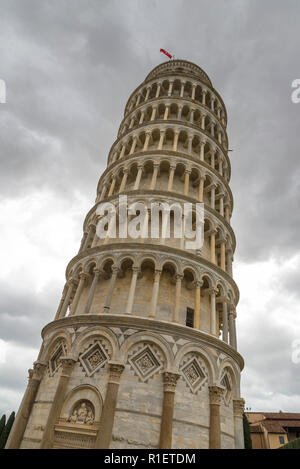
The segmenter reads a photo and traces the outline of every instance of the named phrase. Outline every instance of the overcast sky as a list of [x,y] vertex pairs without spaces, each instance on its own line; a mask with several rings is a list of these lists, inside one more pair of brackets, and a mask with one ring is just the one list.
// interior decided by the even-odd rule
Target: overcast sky
[[232,224],[238,238],[233,272],[241,293],[238,311],[238,345],[246,363],[242,381],[242,394],[251,410],[300,412],[300,363],[292,362],[293,341],[300,341],[300,213],[300,106],[291,102],[291,81],[300,77],[299,56],[300,1],[296,0],[118,0],[0,0],[0,76],[7,84],[7,104],[0,104],[0,238],[0,413],[17,410],[27,382],[27,370],[38,355],[41,328],[53,319],[60,299],[66,264],[78,252],[84,217],[94,202],[97,182],[105,166],[110,147],[115,139],[128,97],[154,66],[165,60],[158,51],[162,46],[177,57],[193,61],[207,72],[227,107],[232,176],[231,185],[235,202]]

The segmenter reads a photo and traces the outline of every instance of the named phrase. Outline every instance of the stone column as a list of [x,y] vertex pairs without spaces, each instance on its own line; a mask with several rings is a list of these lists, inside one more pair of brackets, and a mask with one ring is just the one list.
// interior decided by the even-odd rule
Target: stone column
[[171,96],[172,95],[173,85],[174,81],[170,80],[169,85],[168,96]]
[[188,154],[191,155],[192,153],[192,146],[193,136],[194,135],[190,134],[188,136]]
[[137,136],[134,136],[133,139],[131,147],[129,154],[130,155],[132,155],[135,151],[136,146],[137,142]]
[[225,272],[226,270],[225,251],[225,240],[221,240],[220,249],[220,262],[221,264],[220,266]]
[[215,98],[211,98],[211,109],[214,113],[214,108]]
[[31,413],[32,409],[39,387],[41,381],[43,377],[47,364],[42,362],[34,362],[34,370],[30,369],[28,372],[29,374],[27,387],[15,420],[5,447],[7,449],[19,449],[25,432],[29,417]]
[[160,133],[160,138],[158,146],[158,150],[161,150],[163,147],[164,140],[165,134],[165,130],[161,130]]
[[215,209],[215,189],[216,187],[213,183],[211,186],[211,204],[210,204],[212,209]]
[[168,105],[166,105],[164,114],[163,119],[163,120],[167,120],[168,119],[169,109],[170,106]]
[[202,105],[204,105],[205,107],[206,103],[206,96],[207,92],[208,91],[204,90],[202,92]]
[[112,275],[110,281],[109,289],[107,295],[104,308],[104,312],[109,312],[112,298],[113,293],[117,276],[119,271],[119,269],[117,266],[113,266],[112,269]]
[[110,445],[112,434],[114,419],[120,380],[121,375],[125,367],[123,364],[119,363],[110,362],[108,365],[109,369],[109,375],[105,398],[102,412],[100,420],[100,425],[95,444],[95,449],[108,449]]
[[225,206],[225,218],[228,223],[230,223],[230,215],[229,206],[227,203]]
[[192,86],[192,92],[191,99],[194,100],[195,100],[195,96],[196,86],[198,85],[194,84]]
[[235,322],[234,313],[232,309],[230,307],[229,314],[229,342],[232,347],[236,349],[237,347],[236,333],[235,326]]
[[182,112],[183,106],[181,105],[179,105],[178,108],[177,120],[181,120],[182,118]]
[[181,82],[181,86],[180,97],[182,98],[184,95],[185,82]]
[[94,277],[91,285],[89,294],[87,302],[84,309],[84,313],[87,314],[89,313],[91,308],[95,292],[98,282],[100,274],[100,270],[98,269],[94,269]]
[[194,122],[194,115],[195,109],[191,109],[190,114],[189,122],[193,124]]
[[144,144],[143,151],[147,151],[148,148],[151,135],[151,134],[152,133],[148,132],[147,131],[146,136]]
[[119,191],[119,193],[123,192],[127,181],[128,173],[128,168],[124,168],[123,173],[123,175]]
[[181,289],[181,284],[183,277],[183,275],[178,275],[178,273],[175,277],[176,281],[175,296],[175,301],[173,313],[173,317],[172,321],[176,323],[180,322],[179,321],[179,309],[180,305]]
[[140,125],[143,123],[145,115],[145,111],[143,110],[142,109],[140,117],[139,124]]
[[227,302],[225,301],[223,302],[222,319],[223,325],[222,336],[222,340],[227,343],[228,343],[228,311]]
[[59,319],[62,308],[64,303],[68,288],[68,284],[66,283],[63,290],[61,299],[54,319],[55,320]]
[[156,315],[157,303],[159,291],[159,284],[160,280],[161,270],[155,270],[154,277],[153,287],[151,300],[149,317],[154,318]]
[[224,216],[224,194],[221,194],[220,197],[220,215],[223,216]]
[[185,171],[184,190],[184,195],[188,196],[189,190],[189,178],[191,173],[191,169],[187,168]]
[[240,398],[234,398],[233,401],[234,424],[235,442],[235,449],[244,449],[244,441],[243,420],[243,416],[245,403],[244,399]]
[[205,177],[204,176],[200,176],[199,184],[199,188],[198,197],[199,202],[203,203],[204,186]]
[[85,282],[88,277],[88,276],[86,273],[82,272],[80,274],[80,278],[79,283],[77,287],[75,295],[71,305],[70,311],[70,315],[75,315],[76,313],[76,311],[79,301]]
[[154,97],[158,98],[160,94],[161,87],[161,83],[158,83],[157,87],[156,96]]
[[109,190],[108,197],[110,197],[113,193],[115,186],[116,181],[116,177],[114,176],[112,180],[112,182]]
[[93,235],[93,231],[94,231],[92,226],[90,226],[89,229],[88,234],[85,241],[83,248],[83,250],[88,249],[89,244]]
[[171,150],[176,151],[177,151],[178,141],[180,131],[178,130],[177,129],[174,133],[173,149]]
[[157,108],[157,106],[154,106],[152,110],[151,119],[149,120],[153,121],[155,119]]
[[40,449],[50,449],[53,447],[54,435],[54,427],[61,413],[61,411],[65,398],[67,388],[72,371],[76,362],[73,358],[67,357],[62,357],[61,360],[62,364],[62,368],[58,384],[56,390],[54,398],[50,410],[40,446]]
[[172,191],[174,176],[176,166],[174,165],[170,165],[169,175],[168,184],[167,190],[170,191]]
[[101,192],[99,201],[102,201],[104,199],[107,187],[107,184],[104,184],[102,188],[102,191]]
[[140,183],[143,169],[143,167],[140,163],[138,166],[138,170],[135,183],[133,190],[138,190],[139,188]]
[[141,98],[141,96],[139,93],[136,100],[135,106],[138,106],[140,102]]
[[154,162],[154,167],[153,172],[152,179],[150,187],[150,190],[155,190],[155,189],[157,178],[159,167],[160,166],[158,162],[156,162],[155,164]]
[[119,159],[123,158],[125,154],[126,146],[126,145],[127,144],[123,143],[120,154]]
[[145,99],[145,102],[148,101],[151,89],[152,88],[148,87],[147,88]]
[[200,146],[200,160],[203,161],[204,161],[204,150],[206,142],[207,141],[201,141]]
[[210,316],[211,334],[216,335],[217,331],[216,333],[216,291],[213,287],[210,292],[210,308],[211,306]]
[[167,371],[163,373],[164,392],[163,405],[161,423],[160,436],[159,449],[172,449],[172,431],[173,425],[174,403],[176,385],[180,375],[172,372]]
[[211,166],[214,170],[215,168],[215,156],[216,150],[214,147],[211,152]]
[[229,249],[228,248],[226,252],[227,260],[226,258],[227,269],[227,273],[232,276],[232,252],[230,248]]
[[196,281],[195,284],[195,315],[194,328],[196,329],[200,329],[200,314],[201,294],[201,287],[203,283],[202,281]]
[[210,261],[215,264],[216,263],[215,248],[215,234],[217,233],[213,230],[211,233],[210,238]]
[[209,449],[221,449],[221,430],[220,413],[221,399],[224,391],[223,388],[216,386],[209,386],[210,408],[210,418],[209,441]]
[[201,117],[201,129],[204,130],[205,130],[205,124],[206,114],[202,114]]
[[73,292],[74,286],[74,281],[72,280],[68,282],[67,281],[68,288],[66,296],[62,307],[60,312],[59,319],[65,317],[70,301],[71,296]]
[[137,278],[139,272],[139,268],[137,267],[132,267],[132,271],[133,271],[132,275],[131,284],[129,292],[127,304],[126,309],[126,313],[124,314],[131,314],[132,312],[133,305]]

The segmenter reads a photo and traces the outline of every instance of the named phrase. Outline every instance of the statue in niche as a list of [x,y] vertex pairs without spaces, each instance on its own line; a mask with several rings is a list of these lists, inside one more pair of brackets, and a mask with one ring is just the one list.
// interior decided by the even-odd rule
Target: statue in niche
[[94,421],[94,413],[91,406],[86,402],[81,402],[81,403],[77,405],[72,414],[69,418],[68,421],[72,423],[93,425]]
[[89,425],[93,425],[94,421],[94,416],[92,411],[90,410],[88,413],[88,415],[86,419],[86,422],[85,423]]
[[87,407],[85,402],[82,402],[79,408],[77,413],[78,417],[77,418],[77,422],[81,423],[85,423],[88,413]]

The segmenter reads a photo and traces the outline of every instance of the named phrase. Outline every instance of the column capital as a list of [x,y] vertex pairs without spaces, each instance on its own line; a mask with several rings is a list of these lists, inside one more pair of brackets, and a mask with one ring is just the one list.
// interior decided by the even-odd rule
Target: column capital
[[44,374],[47,367],[47,362],[38,361],[38,360],[34,362],[33,366],[33,370],[30,370],[33,372],[31,378],[39,381],[42,379]]
[[200,281],[201,280],[198,280],[194,281],[194,284],[196,288],[200,288],[202,287],[204,282],[202,280]]
[[180,281],[183,280],[184,276],[185,275],[179,274],[175,274],[175,277],[174,275],[176,282],[180,280]]
[[243,413],[244,413],[245,401],[243,398],[233,398],[233,406],[234,416],[241,417],[242,417]]
[[108,361],[109,375],[109,382],[119,384],[120,379],[121,375],[124,370],[125,366],[123,363],[110,361],[109,363]]
[[61,357],[60,360],[62,364],[62,374],[68,377],[69,377],[71,373],[76,362],[75,358],[74,358],[70,356],[63,356],[65,357]]
[[89,274],[85,272],[81,272],[79,275],[80,279],[83,279],[84,281],[88,279],[90,276]]
[[219,387],[221,386],[211,385],[213,386],[209,386],[209,390],[210,404],[215,405],[220,405],[221,403],[221,399],[224,392],[224,388]]
[[113,273],[117,273],[120,272],[120,268],[117,266],[112,266],[112,271]]
[[181,375],[179,373],[175,373],[170,371],[166,371],[163,373],[163,377],[164,391],[169,392],[175,392],[177,382]]

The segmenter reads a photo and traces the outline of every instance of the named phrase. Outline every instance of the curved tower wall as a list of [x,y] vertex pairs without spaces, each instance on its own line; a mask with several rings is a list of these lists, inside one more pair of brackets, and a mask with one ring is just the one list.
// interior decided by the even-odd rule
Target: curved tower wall
[[[28,386],[6,447],[37,448],[243,448],[242,412],[243,402],[240,396],[240,374],[244,361],[237,351],[235,320],[239,293],[232,276],[232,263],[235,246],[235,236],[230,224],[233,200],[229,184],[231,171],[228,155],[227,116],[224,104],[205,72],[195,64],[182,60],[173,60],[155,67],[128,100],[116,140],[110,150],[106,169],[99,179],[95,204],[86,216],[80,250],[66,268],[66,282],[54,321],[42,330],[43,344],[37,361],[29,374]],[[204,244],[200,250],[187,249],[182,239],[123,238],[110,236],[100,240],[95,229],[101,217],[97,209],[104,201],[113,204],[119,217],[119,195],[127,196],[128,203],[141,202],[148,206],[156,202],[204,204]]]

